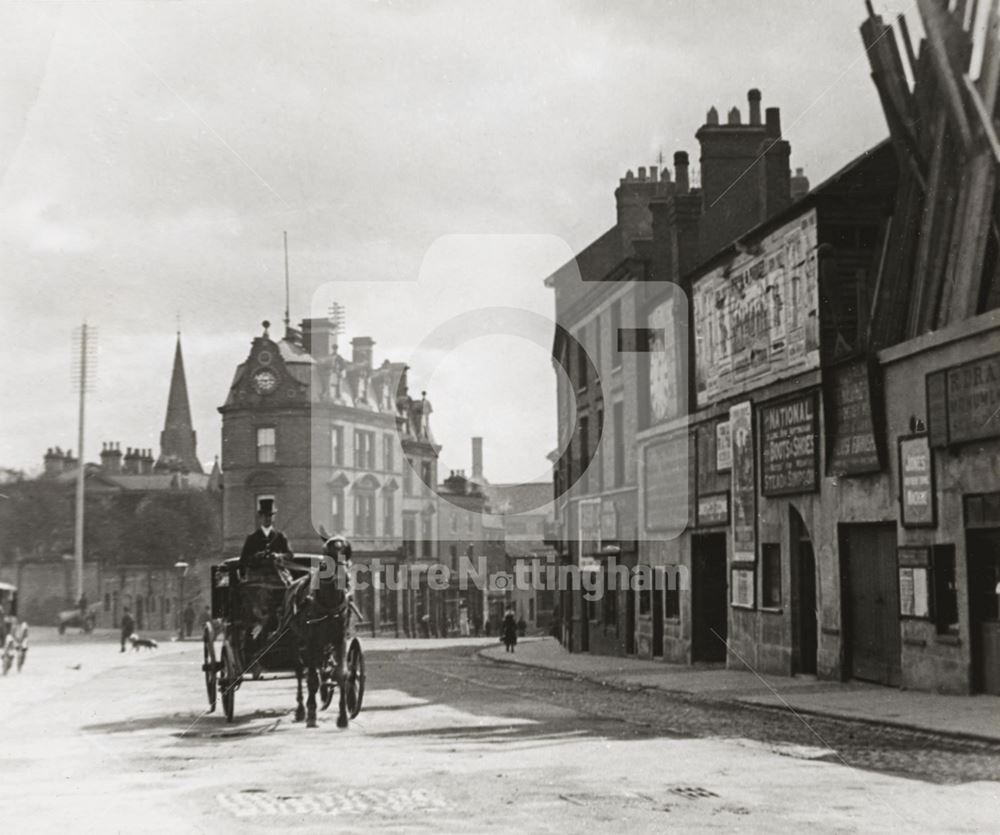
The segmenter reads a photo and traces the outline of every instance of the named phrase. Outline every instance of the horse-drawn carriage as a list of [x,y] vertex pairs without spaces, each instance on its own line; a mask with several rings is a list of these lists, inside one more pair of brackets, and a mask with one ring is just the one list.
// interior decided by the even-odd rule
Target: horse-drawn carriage
[[[286,555],[263,553],[244,566],[237,557],[211,567],[212,620],[204,625],[204,674],[210,710],[214,710],[220,697],[227,722],[235,717],[235,693],[246,680],[293,678],[297,679],[297,722],[307,718],[308,726],[315,727],[317,690],[321,709],[328,709],[338,688],[340,693],[338,726],[343,727],[361,711],[365,685],[364,657],[359,639],[353,634],[353,617],[358,614],[346,587],[346,578],[325,577],[332,558],[320,555]],[[302,687],[305,676],[309,690],[308,712],[303,705]]]
[[7,674],[16,662],[18,673],[22,669],[28,649],[28,624],[17,617],[17,587],[0,581],[0,666],[3,676]]

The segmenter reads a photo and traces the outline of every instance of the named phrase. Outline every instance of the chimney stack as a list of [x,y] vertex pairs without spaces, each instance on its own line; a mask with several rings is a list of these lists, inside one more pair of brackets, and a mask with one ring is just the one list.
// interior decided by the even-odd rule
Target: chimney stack
[[729,112],[728,117],[728,125],[732,126],[741,125],[741,117],[739,109],[737,107],[733,107]]
[[63,470],[62,463],[63,457],[61,452],[57,446],[56,448],[48,448],[44,457],[44,474],[47,476],[55,476]]
[[110,475],[118,475],[121,471],[121,459],[122,455],[118,444],[114,442],[107,442],[102,445],[101,458],[101,468],[104,473]]
[[687,152],[683,151],[676,151],[673,157],[675,173],[676,194],[688,194],[690,189],[689,176],[689,158]]
[[809,179],[804,174],[804,169],[800,167],[795,169],[795,174],[790,181],[791,200],[795,201],[800,199],[808,193],[810,189]]
[[331,355],[336,338],[333,325],[328,318],[305,318],[300,323],[303,347],[307,352],[315,358],[320,359]]
[[765,113],[766,117],[766,132],[769,137],[776,138],[780,138],[781,134],[780,113],[780,109],[776,107],[771,107],[766,109]]
[[749,124],[752,126],[759,126],[761,123],[761,93],[759,89],[754,88],[748,92],[749,114]]
[[472,437],[472,475],[474,479],[483,480],[483,437]]
[[372,365],[374,340],[366,336],[359,336],[351,340],[352,352],[352,361],[356,364],[361,364],[371,370]]

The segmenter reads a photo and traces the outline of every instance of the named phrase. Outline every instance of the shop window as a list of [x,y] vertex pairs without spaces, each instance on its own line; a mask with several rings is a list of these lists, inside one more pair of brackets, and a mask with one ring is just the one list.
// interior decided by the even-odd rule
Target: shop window
[[955,568],[955,545],[934,545],[933,550],[934,605],[934,616],[937,634],[958,634],[958,607]]
[[276,459],[276,432],[275,427],[258,427],[256,433],[257,463],[274,463]]
[[652,590],[646,588],[646,584],[643,584],[639,591],[639,615],[650,615],[652,607]]
[[680,616],[680,575],[678,566],[666,566],[664,574],[664,586],[663,590],[664,598],[664,615],[665,619],[678,619]]
[[782,602],[781,589],[781,572],[780,545],[776,543],[763,543],[761,553],[761,573],[762,577],[761,604],[763,608],[779,608]]

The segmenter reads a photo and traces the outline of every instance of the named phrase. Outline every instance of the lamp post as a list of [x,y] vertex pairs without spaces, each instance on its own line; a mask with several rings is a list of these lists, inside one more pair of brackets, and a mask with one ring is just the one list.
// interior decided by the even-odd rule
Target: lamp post
[[182,561],[177,561],[174,566],[178,573],[179,583],[179,600],[177,610],[178,634],[178,640],[183,640],[184,636],[184,622],[183,618],[184,604],[184,589],[185,577],[189,567],[189,563]]

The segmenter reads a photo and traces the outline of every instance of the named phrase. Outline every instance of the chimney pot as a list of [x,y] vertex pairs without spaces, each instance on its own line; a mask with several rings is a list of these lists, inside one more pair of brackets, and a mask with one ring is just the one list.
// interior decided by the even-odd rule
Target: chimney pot
[[641,183],[646,181],[646,167],[642,166],[638,168],[638,179]]
[[649,175],[652,182],[658,182],[658,166],[651,166],[649,170],[650,174]]
[[713,106],[708,110],[706,117],[706,124],[708,125],[715,126],[719,125],[719,117],[717,109]]
[[739,109],[736,107],[734,107],[729,111],[727,123],[730,125],[741,125],[741,117]]
[[760,108],[761,102],[761,93],[759,89],[754,88],[748,91],[749,113],[749,124],[754,126],[761,125],[761,112]]

